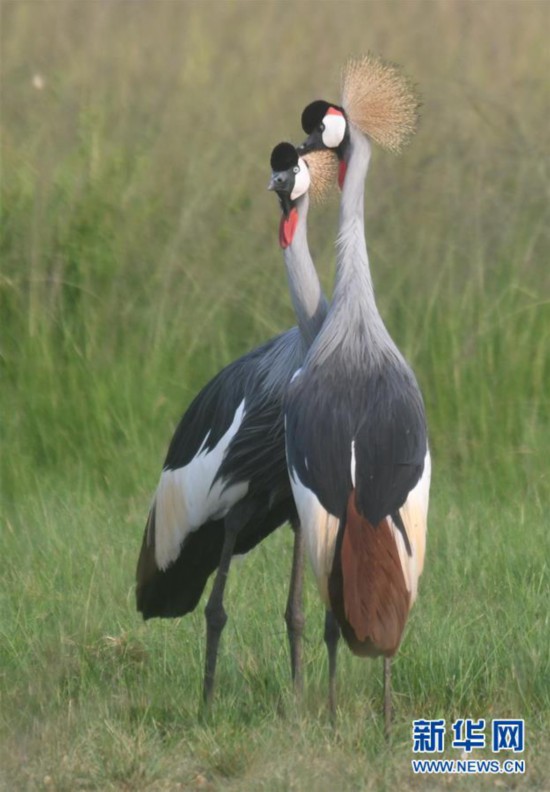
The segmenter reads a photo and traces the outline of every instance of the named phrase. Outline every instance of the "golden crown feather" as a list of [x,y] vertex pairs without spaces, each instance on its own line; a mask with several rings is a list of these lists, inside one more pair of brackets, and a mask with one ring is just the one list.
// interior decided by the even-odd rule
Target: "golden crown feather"
[[362,57],[349,60],[342,71],[342,104],[350,122],[374,142],[383,148],[398,154],[416,132],[419,115],[420,99],[416,86],[403,73],[399,66],[385,61],[371,53]]
[[334,152],[327,150],[320,150],[316,151],[312,151],[302,156],[308,166],[311,182],[309,190],[310,195],[315,202],[320,202],[324,200],[328,194],[335,186],[338,167],[338,161]]

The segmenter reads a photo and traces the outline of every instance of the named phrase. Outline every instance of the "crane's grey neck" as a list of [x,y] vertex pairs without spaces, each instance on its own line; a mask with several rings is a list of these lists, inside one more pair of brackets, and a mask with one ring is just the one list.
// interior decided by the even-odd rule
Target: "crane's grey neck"
[[343,303],[361,304],[362,314],[367,322],[378,316],[368,258],[365,236],[364,213],[364,201],[365,183],[371,158],[371,148],[368,139],[350,125],[350,143],[347,154],[347,169],[341,198],[337,244],[336,276],[334,298],[338,307]]
[[309,206],[309,197],[307,193],[297,199],[295,205],[298,215],[298,221],[291,244],[283,251],[291,297],[300,333],[305,349],[309,348],[317,335],[325,319],[328,308],[328,303],[322,291],[318,276],[310,254],[307,238],[307,218]]
[[399,354],[385,327],[376,305],[365,239],[364,210],[364,193],[371,153],[370,143],[364,135],[350,125],[350,143],[346,154],[347,168],[340,205],[339,230],[337,241],[336,274],[332,303],[322,336],[317,345],[319,359],[325,358],[336,350],[343,350],[344,359],[361,366],[379,360],[390,350]]

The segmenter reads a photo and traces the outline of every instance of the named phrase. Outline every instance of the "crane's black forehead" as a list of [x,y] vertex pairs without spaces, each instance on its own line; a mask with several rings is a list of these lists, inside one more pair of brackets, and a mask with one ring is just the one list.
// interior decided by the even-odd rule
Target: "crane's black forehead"
[[316,100],[308,105],[303,111],[301,118],[302,127],[305,133],[309,134],[319,125],[326,114],[327,111],[331,105],[327,102],[323,100]]
[[278,172],[288,170],[298,164],[298,155],[294,146],[287,142],[283,142],[276,145],[271,154],[270,162],[272,170]]

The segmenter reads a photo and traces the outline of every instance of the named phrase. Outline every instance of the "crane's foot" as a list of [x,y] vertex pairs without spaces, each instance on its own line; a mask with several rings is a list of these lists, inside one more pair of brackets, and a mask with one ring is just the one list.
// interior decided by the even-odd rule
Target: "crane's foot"
[[201,713],[206,714],[210,709],[213,696],[215,675],[219,646],[221,635],[227,621],[227,615],[221,603],[212,602],[211,597],[205,609],[205,614],[207,626],[207,631],[205,665]]
[[303,689],[302,656],[302,640],[305,620],[301,611],[290,610],[287,606],[285,613],[285,620],[287,624],[287,631],[290,650],[291,670],[294,694],[298,700],[302,697]]
[[302,656],[302,641],[305,623],[302,605],[304,547],[303,536],[299,525],[294,525],[294,542],[291,578],[285,616],[290,652],[291,672],[295,697],[300,700],[303,692]]
[[236,509],[226,516],[224,528],[225,529],[224,540],[220,561],[212,589],[205,609],[206,627],[207,625],[205,665],[202,702],[199,713],[200,716],[205,715],[209,712],[212,701],[218,651],[221,635],[227,621],[227,615],[223,606],[224,593],[235,543],[242,522],[239,521],[239,513]]
[[328,700],[330,722],[334,725],[336,721],[336,671],[337,649],[338,642],[340,638],[340,629],[332,611],[327,609],[325,619],[324,640],[327,645],[329,673],[329,702]]
[[387,741],[390,741],[392,730],[392,710],[391,687],[391,658],[384,657],[383,662],[383,667],[384,707],[384,734]]

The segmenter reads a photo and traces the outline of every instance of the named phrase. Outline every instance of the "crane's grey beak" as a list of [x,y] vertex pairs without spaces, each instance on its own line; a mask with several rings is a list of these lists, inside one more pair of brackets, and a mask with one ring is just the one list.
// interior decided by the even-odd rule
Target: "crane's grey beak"
[[326,150],[326,147],[323,141],[322,134],[318,129],[315,129],[303,142],[297,149],[299,156],[302,156],[312,151]]
[[289,178],[287,173],[283,171],[284,172],[273,172],[267,189],[271,191],[284,191],[288,189],[289,185]]

